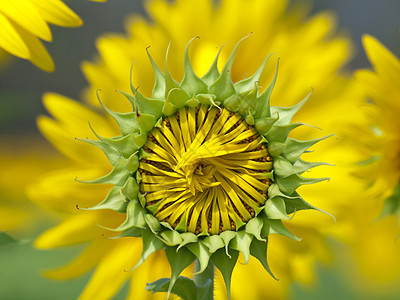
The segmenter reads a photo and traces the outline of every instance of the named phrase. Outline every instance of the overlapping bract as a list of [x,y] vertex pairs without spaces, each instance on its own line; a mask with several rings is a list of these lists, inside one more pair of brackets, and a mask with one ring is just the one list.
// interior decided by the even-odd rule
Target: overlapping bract
[[[153,252],[164,249],[171,265],[172,273],[168,291],[172,288],[181,271],[189,265],[197,258],[200,264],[199,272],[203,272],[211,260],[221,272],[229,291],[231,272],[241,251],[247,264],[251,255],[257,258],[271,275],[267,261],[267,247],[268,235],[277,233],[298,240],[281,222],[292,218],[288,215],[300,210],[316,208],[303,200],[296,190],[301,185],[319,182],[327,178],[320,179],[301,177],[302,173],[323,163],[312,163],[304,161],[299,157],[310,147],[326,137],[307,141],[300,141],[287,137],[292,130],[304,124],[300,123],[291,123],[292,118],[307,100],[310,95],[293,107],[270,107],[269,99],[276,81],[277,74],[263,93],[259,94],[258,80],[267,61],[260,68],[254,75],[234,84],[230,77],[230,71],[239,42],[220,73],[217,68],[218,54],[208,72],[201,79],[193,72],[188,55],[189,41],[184,58],[184,76],[181,83],[177,83],[169,74],[166,61],[165,73],[162,73],[149,54],[155,75],[155,81],[152,97],[147,98],[131,85],[133,96],[122,92],[131,103],[133,111],[128,113],[117,113],[102,105],[120,126],[121,136],[106,139],[96,134],[99,140],[83,140],[102,149],[113,166],[113,170],[108,174],[87,183],[110,183],[114,185],[107,197],[99,204],[91,209],[110,209],[120,212],[126,212],[126,221],[114,230],[121,231],[121,237],[131,236],[143,238],[143,253],[137,266],[144,262]],[[263,139],[273,160],[273,170],[270,175],[273,182],[268,189],[268,198],[264,205],[256,209],[256,215],[246,223],[240,222],[235,231],[228,230],[220,233],[211,235],[206,232],[197,235],[178,227],[174,229],[169,223],[157,220],[146,207],[145,195],[140,193],[139,188],[141,177],[137,170],[141,159],[149,155],[143,149],[149,132],[155,127],[160,126],[162,118],[173,115],[182,107],[195,107],[199,105],[206,105],[210,107],[223,107],[234,113],[240,114],[249,125],[253,125]]]

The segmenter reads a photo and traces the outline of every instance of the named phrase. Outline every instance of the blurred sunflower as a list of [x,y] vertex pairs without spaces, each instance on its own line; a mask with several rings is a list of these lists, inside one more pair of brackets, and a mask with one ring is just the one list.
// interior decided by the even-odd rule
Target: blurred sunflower
[[[311,86],[316,91],[295,119],[321,127],[332,133],[345,120],[361,118],[353,108],[358,106],[358,92],[353,83],[338,73],[349,57],[351,51],[349,40],[333,35],[335,24],[334,16],[326,11],[307,19],[304,7],[288,8],[286,1],[225,1],[215,4],[211,1],[178,1],[171,3],[158,0],[148,2],[147,8],[154,22],[149,22],[138,16],[132,16],[127,24],[128,37],[110,33],[98,40],[98,48],[101,56],[93,63],[83,63],[83,70],[91,85],[85,92],[87,104],[83,105],[60,95],[48,94],[44,97],[45,105],[54,118],[42,117],[37,121],[41,130],[57,149],[71,159],[70,168],[57,171],[44,177],[28,190],[33,200],[63,214],[66,218],[60,225],[45,232],[36,242],[37,247],[45,249],[87,242],[88,246],[82,254],[65,267],[47,272],[47,276],[59,279],[73,278],[96,267],[95,273],[81,296],[82,299],[106,299],[114,295],[127,279],[131,282],[130,299],[143,299],[159,296],[145,293],[144,284],[164,276],[169,278],[167,259],[162,255],[150,256],[145,264],[131,272],[122,272],[133,266],[139,259],[142,247],[140,239],[105,239],[115,234],[102,227],[116,227],[124,221],[125,215],[110,210],[96,211],[76,210],[75,206],[92,207],[107,195],[110,186],[87,186],[71,180],[77,176],[81,179],[99,177],[109,172],[111,167],[102,153],[89,145],[75,141],[75,137],[95,139],[87,125],[89,119],[92,127],[98,129],[101,136],[110,137],[118,135],[119,129],[110,118],[97,113],[95,91],[101,89],[101,98],[105,105],[116,111],[129,112],[131,108],[114,90],[129,90],[129,73],[132,62],[136,60],[132,80],[143,95],[151,96],[153,71],[144,48],[149,47],[156,63],[161,66],[165,50],[171,40],[171,55],[168,61],[168,70],[174,78],[182,78],[183,57],[187,42],[195,36],[200,36],[200,41],[191,46],[190,55],[194,71],[200,76],[206,73],[222,43],[226,46],[220,55],[220,61],[225,62],[236,41],[253,31],[252,37],[242,45],[236,56],[236,63],[229,72],[234,83],[241,80],[248,74],[253,74],[269,53],[277,53],[281,59],[278,79],[271,100],[274,105],[290,106],[309,93]],[[323,151],[307,154],[307,160],[332,162],[337,167],[310,171],[311,177],[331,177],[331,182],[300,189],[300,193],[312,204],[332,213],[339,219],[339,225],[331,226],[332,222],[326,215],[309,212],[298,213],[287,227],[304,241],[300,243],[278,236],[270,237],[268,255],[271,268],[281,281],[275,282],[254,258],[245,266],[237,264],[232,279],[232,297],[283,299],[287,294],[287,286],[292,280],[310,284],[313,280],[311,266],[317,260],[326,260],[330,257],[322,238],[327,232],[349,236],[351,232],[345,221],[347,209],[361,193],[362,184],[347,174],[347,162],[357,160],[355,151],[339,140],[339,142],[332,139],[322,143]],[[272,78],[276,65],[267,63],[265,74],[259,80],[259,85],[265,88]],[[297,129],[292,136],[300,140],[321,135],[310,129]],[[221,275],[217,273],[216,298],[223,298],[227,295],[223,288]]]
[[355,174],[360,178],[364,178],[368,184],[367,193],[361,206],[353,213],[354,225],[359,228],[358,233],[352,241],[353,259],[359,264],[360,280],[367,280],[368,284],[357,282],[359,286],[377,291],[383,294],[393,292],[400,284],[400,244],[398,238],[400,231],[399,223],[400,211],[400,170],[399,166],[400,138],[399,131],[400,125],[398,115],[400,111],[399,101],[400,97],[400,60],[372,36],[364,35],[363,40],[364,48],[374,70],[357,70],[355,76],[366,97],[370,100],[362,106],[366,117],[360,124],[351,126],[352,132],[348,132],[348,137],[356,144],[363,161],[357,167]]
[[[35,178],[57,166],[63,166],[63,162],[57,154],[43,143],[40,137],[25,136],[22,142],[14,138],[2,136],[0,143],[0,163],[2,166],[0,173],[0,231],[6,231],[13,234],[18,238],[26,238],[30,235],[37,224],[43,221],[43,211],[37,209],[27,198],[24,192],[25,186],[35,180]],[[25,150],[25,143],[30,144],[30,150],[28,154]],[[16,183],[14,179],[20,175],[22,169],[24,174]]]
[[14,1],[2,0],[0,3],[0,25],[1,29],[0,38],[0,47],[11,54],[21,58],[29,60],[40,69],[50,72],[54,70],[54,64],[52,59],[43,45],[40,40],[41,39],[48,42],[52,41],[52,35],[48,24],[52,24],[65,27],[76,27],[82,25],[82,20],[60,0],[25,0]]

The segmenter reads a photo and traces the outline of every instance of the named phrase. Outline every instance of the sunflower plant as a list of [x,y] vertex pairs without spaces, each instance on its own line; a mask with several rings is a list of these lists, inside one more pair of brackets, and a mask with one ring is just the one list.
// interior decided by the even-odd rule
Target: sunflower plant
[[[184,57],[184,73],[182,81],[178,84],[170,75],[167,68],[168,50],[165,62],[164,74],[147,51],[155,76],[155,82],[151,98],[144,97],[131,83],[132,95],[122,92],[131,103],[132,112],[121,113],[110,110],[99,100],[104,109],[113,117],[120,127],[121,135],[109,138],[102,137],[92,129],[98,140],[82,140],[103,150],[113,168],[109,174],[87,182],[94,184],[110,184],[114,185],[101,203],[89,209],[109,209],[126,214],[126,219],[115,231],[121,232],[120,237],[140,237],[143,242],[142,254],[136,268],[155,252],[163,249],[171,267],[171,277],[148,285],[149,290],[173,292],[181,296],[190,295],[190,299],[212,299],[213,266],[221,271],[229,296],[231,273],[241,252],[246,264],[251,256],[255,257],[273,277],[267,261],[268,235],[280,234],[295,240],[300,240],[283,225],[282,220],[290,220],[296,211],[316,208],[305,201],[296,191],[299,186],[323,181],[327,178],[309,178],[301,176],[305,171],[325,163],[304,161],[300,157],[309,147],[327,137],[304,141],[300,141],[289,137],[290,131],[304,124],[290,121],[310,95],[292,107],[282,107],[270,106],[269,100],[277,77],[277,70],[271,83],[263,92],[259,92],[258,80],[268,59],[251,77],[233,83],[229,72],[232,66],[239,41],[220,73],[217,67],[219,52],[208,72],[201,78],[196,75],[191,66],[188,51],[191,42],[187,45]],[[181,272],[196,260],[197,284],[184,277],[178,278]]]

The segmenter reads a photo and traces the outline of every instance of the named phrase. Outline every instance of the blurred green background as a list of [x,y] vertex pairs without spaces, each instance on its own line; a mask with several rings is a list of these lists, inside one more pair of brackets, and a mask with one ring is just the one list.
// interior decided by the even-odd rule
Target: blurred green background
[[[45,112],[41,100],[41,95],[47,91],[53,91],[79,100],[81,91],[87,84],[80,70],[80,63],[85,60],[91,60],[96,53],[95,43],[98,36],[106,32],[124,32],[124,18],[128,12],[146,15],[141,1],[125,0],[109,0],[105,4],[80,0],[65,1],[84,21],[84,25],[76,30],[52,26],[54,41],[45,45],[56,63],[56,71],[50,74],[39,70],[25,60],[11,59],[0,69],[0,122],[1,144],[6,145],[11,137],[22,138],[28,135],[39,135],[35,123],[36,116]],[[0,299],[12,300],[21,299],[76,299],[88,280],[91,274],[69,281],[52,281],[40,277],[40,270],[62,265],[78,254],[82,247],[75,247],[50,251],[39,251],[32,248],[32,240],[26,240],[19,244],[0,248]],[[334,11],[338,17],[339,30],[350,35],[357,47],[355,57],[348,66],[349,71],[359,68],[369,68],[369,63],[362,49],[361,37],[365,32],[373,35],[396,54],[400,54],[400,0],[315,0],[312,4],[312,13],[326,9]],[[319,278],[317,283],[311,287],[304,288],[297,284],[291,286],[290,300],[337,299],[365,299],[369,300],[400,299],[400,288],[390,295],[369,294],[363,293],[362,287],[357,288],[348,273],[344,246],[331,241],[335,256],[330,266],[316,265],[315,272]],[[17,232],[18,238],[32,238],[53,221],[49,218],[38,223],[37,228],[31,228],[31,233]],[[126,286],[114,299],[124,299],[128,287]],[[305,2],[299,0],[291,2]]]

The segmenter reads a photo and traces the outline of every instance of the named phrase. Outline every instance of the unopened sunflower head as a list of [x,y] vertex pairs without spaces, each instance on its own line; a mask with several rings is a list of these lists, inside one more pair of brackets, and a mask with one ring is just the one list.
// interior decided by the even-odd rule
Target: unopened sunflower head
[[229,291],[231,273],[241,251],[246,263],[251,255],[257,258],[271,275],[267,261],[267,251],[268,234],[279,234],[298,240],[293,234],[284,227],[282,221],[291,219],[290,214],[300,210],[316,208],[303,200],[296,190],[299,186],[318,182],[325,179],[305,178],[300,175],[311,168],[323,164],[303,161],[300,157],[311,146],[324,138],[305,141],[299,141],[288,137],[289,133],[303,123],[291,123],[292,118],[310,96],[291,107],[271,107],[269,101],[276,79],[276,75],[263,93],[259,92],[258,81],[268,58],[254,75],[234,84],[229,76],[239,41],[220,73],[217,67],[218,55],[207,73],[201,79],[194,73],[188,55],[189,41],[184,58],[184,75],[181,83],[176,82],[168,72],[166,60],[163,74],[148,52],[155,75],[155,83],[151,99],[147,98],[131,85],[133,96],[122,92],[132,104],[133,112],[121,113],[112,111],[102,104],[104,108],[117,122],[121,130],[120,137],[104,138],[95,133],[99,140],[83,140],[102,149],[113,166],[113,170],[109,174],[88,183],[110,183],[115,185],[104,200],[92,209],[110,209],[127,214],[125,222],[114,230],[123,232],[119,236],[141,237],[143,241],[143,252],[137,267],[156,251],[164,249],[171,265],[172,273],[169,289],[170,291],[180,273],[197,258],[202,272],[211,260],[221,272]]

